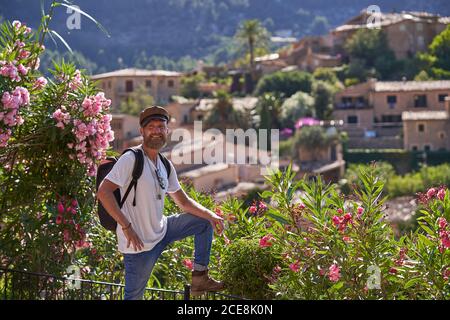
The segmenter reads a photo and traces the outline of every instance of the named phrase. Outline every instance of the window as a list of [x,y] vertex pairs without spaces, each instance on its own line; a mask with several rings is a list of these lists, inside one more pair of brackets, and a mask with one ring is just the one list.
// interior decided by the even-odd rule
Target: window
[[406,31],[406,26],[403,24],[402,23],[399,27],[399,30],[402,31]]
[[423,24],[419,23],[416,25],[417,32],[418,31],[423,31]]
[[412,148],[413,151],[418,151],[418,147],[415,145],[413,145]]
[[389,95],[388,97],[387,95],[387,102],[389,106],[391,109],[395,108],[395,106],[397,102],[397,96],[393,95]]
[[348,116],[347,119],[347,123],[352,124],[357,124],[358,122],[358,117],[356,116]]
[[151,88],[152,86],[152,81],[150,80],[146,80],[145,83],[146,88]]
[[445,98],[449,95],[447,94],[439,94],[438,97],[438,101],[441,102],[445,102]]
[[418,124],[418,132],[425,132],[425,125],[423,124]]
[[425,43],[424,38],[423,36],[418,36],[417,39],[417,43],[419,47],[420,48],[421,48],[425,47]]
[[440,139],[445,139],[446,135],[444,131],[440,131],[438,134],[438,135]]
[[131,80],[127,80],[125,84],[126,86],[126,92],[133,92],[133,81]]
[[174,81],[172,80],[168,80],[168,87],[174,87]]
[[419,108],[423,107],[427,107],[427,99],[426,95],[415,95],[414,98],[414,107]]
[[402,122],[401,115],[382,115],[382,118],[381,122],[387,123],[391,122],[392,123]]
[[108,81],[108,88],[111,89],[111,81]]
[[424,151],[430,151],[431,149],[430,145],[424,145]]

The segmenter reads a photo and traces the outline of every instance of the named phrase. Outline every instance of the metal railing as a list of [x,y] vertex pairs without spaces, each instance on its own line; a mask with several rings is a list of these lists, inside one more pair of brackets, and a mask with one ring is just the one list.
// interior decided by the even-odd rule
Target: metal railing
[[[72,278],[73,277],[64,277],[40,273],[16,270],[0,267],[0,299],[7,300],[122,300],[124,296],[124,286],[123,284]],[[195,298],[190,295],[190,285],[184,285],[184,290],[172,290],[156,288],[146,288],[144,294],[143,300],[226,300],[237,299],[242,300],[245,298],[216,292],[208,292],[201,296]]]

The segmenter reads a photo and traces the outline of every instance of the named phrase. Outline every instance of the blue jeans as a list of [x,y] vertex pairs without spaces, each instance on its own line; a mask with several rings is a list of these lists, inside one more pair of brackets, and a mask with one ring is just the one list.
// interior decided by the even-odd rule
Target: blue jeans
[[213,236],[213,229],[211,223],[207,220],[188,213],[184,213],[167,217],[167,231],[163,239],[154,247],[150,250],[134,254],[124,254],[125,274],[125,300],[137,300],[142,299],[143,294],[155,263],[167,245],[175,241],[194,235],[194,263],[206,266],[209,264],[210,255]]

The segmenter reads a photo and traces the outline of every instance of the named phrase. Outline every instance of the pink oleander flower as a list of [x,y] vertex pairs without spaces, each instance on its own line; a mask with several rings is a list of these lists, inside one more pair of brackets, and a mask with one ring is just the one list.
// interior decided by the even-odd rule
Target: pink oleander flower
[[259,204],[259,209],[262,210],[266,210],[267,208],[267,206],[264,202],[260,201]]
[[337,212],[338,214],[342,214],[343,213],[343,209],[339,208],[338,207]]
[[444,188],[442,188],[438,191],[437,196],[437,198],[442,201],[443,201],[445,197],[446,191]]
[[250,213],[255,214],[258,210],[258,209],[255,205],[251,205],[253,206],[250,206],[249,211]]
[[298,208],[302,210],[305,209],[306,205],[305,207],[304,203],[300,203],[298,206]]
[[392,267],[389,269],[389,273],[394,275],[398,273],[398,270],[396,268]]
[[339,266],[336,264],[334,264],[329,267],[329,272],[328,276],[330,280],[330,281],[335,282],[339,281],[340,277],[341,277],[340,270]]
[[259,245],[261,248],[270,247],[273,245],[272,240],[274,240],[274,237],[270,234],[265,236],[264,235],[261,239],[260,238]]
[[9,140],[11,136],[11,132],[12,133],[10,129],[7,129],[6,131],[0,128],[0,147],[4,147],[7,146]]
[[357,208],[357,213],[358,215],[362,215],[363,211],[364,213],[364,208],[360,207]]
[[442,230],[443,230],[447,227],[448,223],[444,217],[440,217],[438,220],[439,229]]
[[62,223],[63,221],[63,219],[61,215],[58,215],[56,218],[56,224],[58,224],[58,225]]
[[38,90],[42,89],[43,88],[47,85],[48,82],[46,78],[44,77],[40,77],[35,81],[34,86],[34,88]]
[[25,67],[21,64],[20,64],[17,69],[18,69],[18,70],[22,75],[26,75],[28,73],[29,69],[30,68]]
[[446,268],[442,273],[443,279],[446,281],[448,281],[450,277],[450,268]]
[[64,206],[62,202],[59,202],[57,206],[57,211],[61,214],[63,214],[65,209],[64,210]]
[[450,232],[448,231],[440,231],[439,236],[440,234],[440,237],[441,245],[443,249],[447,249],[450,248]]
[[437,192],[438,191],[434,188],[430,188],[427,192],[427,194],[426,192],[428,198],[432,198]]
[[342,238],[344,242],[348,243],[352,243],[353,241],[349,236],[345,236]]
[[298,260],[295,262],[290,264],[289,267],[293,272],[297,272],[299,271],[300,263]]
[[19,30],[21,28],[22,24],[20,21],[16,20],[15,19],[12,23],[12,26],[17,30]]
[[73,90],[77,90],[82,84],[81,72],[78,70],[76,70],[75,73],[74,77],[69,83],[69,88]]
[[187,259],[184,259],[182,263],[183,263],[184,266],[190,270],[193,270],[193,264],[192,260],[185,258]]

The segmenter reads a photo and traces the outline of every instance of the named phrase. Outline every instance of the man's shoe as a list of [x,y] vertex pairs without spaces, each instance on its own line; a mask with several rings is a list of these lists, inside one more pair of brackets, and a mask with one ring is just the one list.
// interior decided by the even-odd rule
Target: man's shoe
[[217,281],[209,277],[208,270],[203,271],[192,271],[191,294],[194,296],[198,296],[203,294],[206,292],[215,292],[223,290],[224,286],[223,282]]

